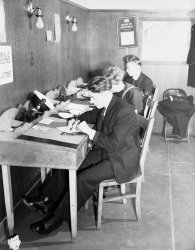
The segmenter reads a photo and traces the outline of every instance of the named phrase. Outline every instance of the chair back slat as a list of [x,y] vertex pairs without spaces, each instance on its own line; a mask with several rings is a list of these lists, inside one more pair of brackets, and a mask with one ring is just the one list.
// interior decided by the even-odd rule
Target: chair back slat
[[184,97],[187,97],[187,93],[182,89],[178,88],[169,88],[171,89],[166,89],[163,93],[163,99],[167,99],[168,98],[172,95]]
[[145,118],[149,118],[149,119],[154,116],[157,106],[158,102],[157,101],[153,101],[152,98],[148,97],[144,111],[144,116]]
[[144,111],[144,117],[147,118],[149,110],[151,107],[153,103],[153,101],[151,97],[152,96],[149,96],[146,101]]
[[144,168],[146,156],[148,149],[151,136],[153,128],[154,121],[154,117],[152,117],[149,121],[148,126],[143,139],[142,147],[140,157],[140,166],[142,174],[144,174]]
[[158,102],[156,100],[153,104],[153,105],[149,112],[148,117],[149,119],[153,117],[154,117],[157,106]]
[[153,91],[153,96],[152,97],[153,101],[156,101],[157,99],[158,91],[158,87],[156,86],[154,86]]

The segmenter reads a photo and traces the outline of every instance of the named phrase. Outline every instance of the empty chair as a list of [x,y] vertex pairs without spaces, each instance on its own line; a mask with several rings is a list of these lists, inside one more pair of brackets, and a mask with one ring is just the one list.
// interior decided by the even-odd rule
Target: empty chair
[[[188,97],[186,93],[183,89],[178,88],[171,88],[173,89],[168,89],[164,91],[163,96],[163,100],[159,102],[158,110],[163,116],[163,125],[162,134],[164,137],[165,141],[176,140],[185,141],[189,142],[189,121],[191,117],[195,110],[194,111],[193,101],[193,97]],[[167,123],[169,123],[173,128],[173,129],[172,133],[168,133],[167,130]]]
[[[130,198],[135,198],[135,207],[137,220],[141,220],[141,212],[140,203],[141,189],[142,179],[144,172],[144,167],[146,156],[147,150],[149,143],[153,127],[154,122],[154,118],[150,118],[152,119],[148,120],[148,124],[143,143],[140,155],[140,166],[141,172],[142,174],[133,180],[132,181],[121,184],[117,183],[115,179],[110,180],[106,180],[100,183],[99,187],[98,198],[97,225],[97,229],[101,228],[102,208],[104,202],[107,202],[119,200],[123,200]],[[117,194],[116,196],[109,198],[110,197],[103,198],[103,191],[104,187],[114,186],[118,186],[119,184],[121,188],[121,194],[119,195]],[[133,183],[136,185],[135,191],[136,192],[132,194],[126,193],[126,192],[124,187],[129,184],[129,185]]]

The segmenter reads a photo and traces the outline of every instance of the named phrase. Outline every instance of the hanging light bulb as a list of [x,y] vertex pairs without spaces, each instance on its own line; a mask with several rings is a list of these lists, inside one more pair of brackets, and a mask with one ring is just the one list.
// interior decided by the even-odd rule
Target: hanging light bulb
[[42,29],[44,26],[44,24],[41,17],[38,17],[37,19],[36,26],[38,29]]
[[41,14],[41,10],[39,7],[37,10],[37,15],[36,13],[37,19],[36,26],[38,29],[42,29],[44,26],[44,24],[41,17],[43,17],[42,12]]
[[72,31],[75,32],[76,32],[78,28],[77,27],[76,22],[77,24],[77,21],[75,17],[73,17],[72,23],[73,23],[72,27]]

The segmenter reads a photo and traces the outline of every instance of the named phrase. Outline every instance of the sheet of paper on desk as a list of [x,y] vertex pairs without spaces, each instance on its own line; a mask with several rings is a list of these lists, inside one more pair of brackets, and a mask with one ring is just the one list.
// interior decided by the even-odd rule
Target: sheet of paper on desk
[[57,127],[57,129],[59,129],[60,131],[70,134],[79,132],[76,130],[78,129],[72,128],[71,129],[67,126],[63,127]]
[[70,103],[63,109],[68,110],[80,110],[78,111],[84,112],[86,109],[86,105],[78,104],[74,103]]
[[47,118],[42,119],[44,120],[39,121],[39,123],[46,124],[51,124],[54,120]]
[[32,128],[36,130],[37,130],[45,132],[49,130],[51,128],[39,125],[34,125]]

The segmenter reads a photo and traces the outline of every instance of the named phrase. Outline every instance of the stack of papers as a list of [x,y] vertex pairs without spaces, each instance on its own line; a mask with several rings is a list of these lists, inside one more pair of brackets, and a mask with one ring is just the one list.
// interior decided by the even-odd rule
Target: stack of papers
[[69,103],[66,107],[61,110],[62,111],[66,111],[68,110],[71,114],[75,115],[79,115],[83,113],[88,110],[88,106],[80,104],[73,103]]

